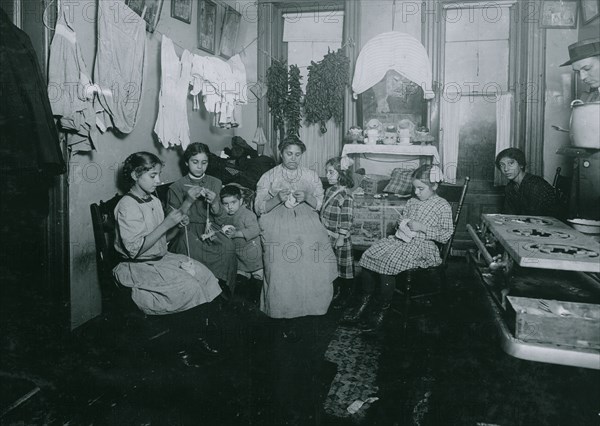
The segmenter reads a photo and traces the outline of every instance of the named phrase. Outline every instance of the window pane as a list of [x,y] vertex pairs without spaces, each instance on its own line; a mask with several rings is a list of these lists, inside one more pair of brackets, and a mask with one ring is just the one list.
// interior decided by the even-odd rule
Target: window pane
[[472,179],[494,181],[494,167],[496,139],[496,103],[484,97],[471,97],[463,96],[455,106],[460,109],[460,120],[459,145],[457,167],[457,180],[468,176]]
[[495,6],[493,2],[489,2],[489,7],[483,8],[474,8],[454,9],[446,11],[446,42],[456,41],[509,39],[510,17],[510,13],[509,9]]
[[474,91],[481,93],[493,93],[499,90],[508,91],[509,44],[507,39],[506,41],[461,42],[446,43],[445,58],[445,89],[452,92],[460,91],[465,94]]

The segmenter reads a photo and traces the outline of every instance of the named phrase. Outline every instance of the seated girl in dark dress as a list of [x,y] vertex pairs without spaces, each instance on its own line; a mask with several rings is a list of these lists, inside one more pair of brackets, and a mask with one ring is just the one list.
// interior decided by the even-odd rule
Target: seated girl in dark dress
[[549,216],[556,217],[559,210],[556,196],[554,188],[541,177],[525,172],[526,161],[524,152],[516,148],[509,148],[500,152],[497,156],[495,162],[496,166],[504,175],[509,181],[506,186],[503,213],[509,214],[522,215]]

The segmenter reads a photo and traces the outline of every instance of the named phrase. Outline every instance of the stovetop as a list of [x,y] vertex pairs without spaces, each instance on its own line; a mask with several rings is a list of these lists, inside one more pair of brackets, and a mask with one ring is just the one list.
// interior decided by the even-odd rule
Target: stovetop
[[506,215],[496,214],[483,214],[482,218],[489,231],[494,235],[517,264],[524,267],[592,272],[600,273],[600,243],[552,217]]

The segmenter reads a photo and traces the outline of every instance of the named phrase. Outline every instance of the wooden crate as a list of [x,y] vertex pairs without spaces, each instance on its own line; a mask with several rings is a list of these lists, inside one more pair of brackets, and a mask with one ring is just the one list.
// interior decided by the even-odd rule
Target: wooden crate
[[515,338],[525,341],[548,344],[552,344],[583,348],[600,349],[600,305],[523,297],[507,296],[515,312]]

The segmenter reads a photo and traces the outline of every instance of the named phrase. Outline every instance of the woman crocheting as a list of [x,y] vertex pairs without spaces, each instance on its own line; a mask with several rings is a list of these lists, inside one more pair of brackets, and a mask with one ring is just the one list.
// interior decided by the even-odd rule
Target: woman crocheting
[[184,231],[180,231],[174,238],[170,246],[170,251],[182,254],[187,254],[189,249],[190,256],[206,265],[220,281],[227,284],[225,288],[232,294],[236,283],[237,260],[234,242],[222,233],[214,229],[213,223],[221,208],[218,195],[222,186],[221,180],[206,174],[210,151],[207,145],[196,142],[189,145],[185,151],[183,157],[189,173],[173,183],[169,189],[167,198],[169,206],[180,210],[189,216],[189,223],[187,227],[189,235],[186,240]]
[[281,143],[279,148],[282,160],[282,164],[266,172],[260,179],[257,186],[255,209],[260,216],[259,221],[263,246],[264,280],[260,306],[261,310],[271,318],[293,318],[311,315],[322,315],[327,312],[332,296],[332,283],[337,277],[336,261],[327,232],[320,220],[318,212],[322,204],[324,191],[317,173],[300,165],[302,156],[306,149],[305,144],[296,138],[288,138]]

